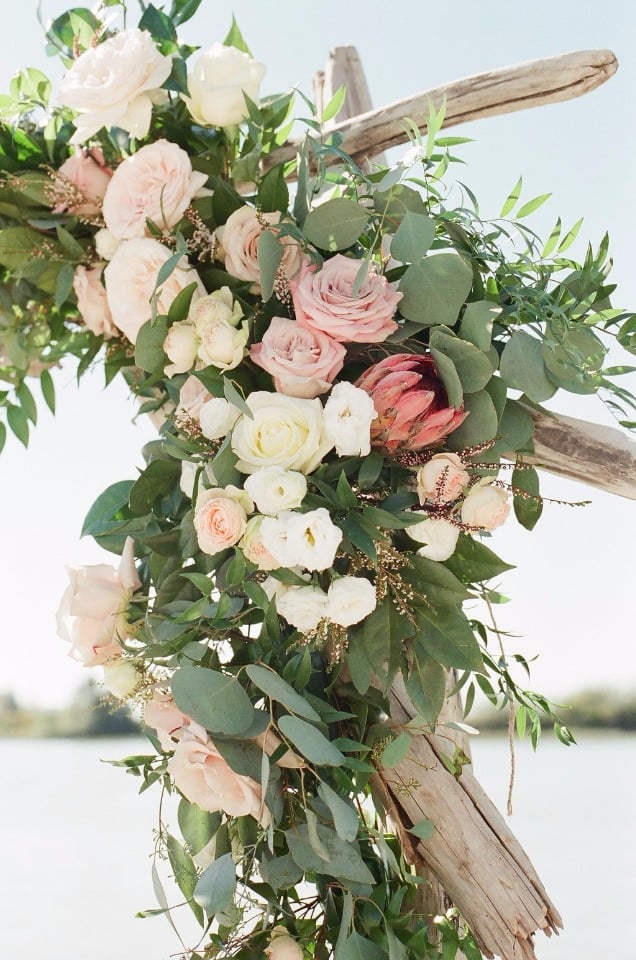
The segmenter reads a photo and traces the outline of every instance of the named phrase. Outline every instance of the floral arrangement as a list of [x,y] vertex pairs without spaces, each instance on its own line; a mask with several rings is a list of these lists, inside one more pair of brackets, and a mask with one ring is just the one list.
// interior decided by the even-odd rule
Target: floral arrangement
[[[425,140],[414,130],[409,155],[390,168],[358,165],[322,127],[343,103],[341,90],[320,117],[306,99],[306,134],[293,161],[276,159],[293,125],[293,95],[260,96],[265,67],[253,58],[235,22],[224,42],[199,52],[178,42],[177,30],[199,3],[175,0],[169,15],[148,3],[134,28],[104,15],[122,4],[68,11],[49,25],[47,39],[67,68],[53,104],[51,83],[35,69],[21,72],[0,102],[0,369],[7,426],[25,445],[36,416],[33,377],[53,409],[55,368],[67,357],[77,358],[79,375],[99,360],[108,382],[121,373],[160,429],[137,479],[117,482],[96,499],[82,530],[122,561],[71,571],[57,630],[84,667],[100,667],[111,696],[140,705],[153,752],[121,761],[128,771],[178,797],[179,840],[163,826],[156,843],[204,934],[190,956],[382,958],[481,956],[475,939],[451,912],[430,922],[417,909],[418,878],[379,788],[424,732],[433,732],[448,697],[463,688],[468,715],[477,687],[496,705],[516,707],[517,729],[536,738],[546,716],[566,744],[572,738],[546,698],[520,687],[509,671],[510,659],[493,646],[496,628],[474,617],[475,598],[492,607],[500,594],[488,583],[509,568],[489,546],[491,533],[511,515],[531,530],[542,512],[538,475],[523,458],[532,451],[533,409],[561,389],[584,395],[603,390],[616,411],[633,403],[605,365],[605,333],[633,351],[634,316],[611,308],[607,241],[580,264],[566,256],[580,225],[562,232],[559,222],[544,244],[524,223],[545,197],[522,204],[515,187],[496,222],[483,222],[467,187],[456,204],[444,178],[461,138],[440,137],[443,114],[432,112]],[[386,695],[399,677],[414,707],[407,726],[392,724]],[[426,819],[407,827],[424,844],[436,824]],[[466,758],[458,746],[446,764],[457,777]],[[171,912],[159,885],[160,912]]]

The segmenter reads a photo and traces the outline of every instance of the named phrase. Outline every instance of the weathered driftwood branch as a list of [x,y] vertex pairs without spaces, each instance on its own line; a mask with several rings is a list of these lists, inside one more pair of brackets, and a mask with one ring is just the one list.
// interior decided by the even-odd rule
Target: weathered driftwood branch
[[[574,52],[539,60],[534,60],[472,76],[424,91],[391,104],[339,122],[329,130],[343,136],[342,148],[357,160],[362,160],[406,141],[407,136],[401,121],[407,116],[423,131],[426,127],[430,104],[438,108],[446,101],[446,113],[443,126],[448,127],[476,119],[563,101],[577,97],[598,87],[614,74],[618,66],[616,56],[609,49]],[[294,158],[299,146],[299,141],[289,141],[264,159],[266,168]]]

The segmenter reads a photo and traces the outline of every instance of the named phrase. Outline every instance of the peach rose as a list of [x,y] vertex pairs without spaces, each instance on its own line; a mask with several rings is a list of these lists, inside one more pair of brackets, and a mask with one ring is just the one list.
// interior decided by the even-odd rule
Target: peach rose
[[103,269],[101,265],[89,268],[80,265],[76,267],[73,282],[73,289],[77,298],[79,311],[86,326],[96,335],[109,339],[120,334],[113,322],[106,295],[106,291],[101,278]]
[[261,570],[269,571],[280,567],[280,561],[271,553],[266,544],[267,539],[262,528],[264,521],[268,519],[262,516],[252,516],[247,521],[245,530],[239,544],[241,550],[248,561],[255,564]]
[[143,706],[143,721],[145,725],[156,730],[159,741],[164,751],[168,752],[174,750],[176,738],[181,736],[191,722],[191,718],[179,710],[170,692],[162,687],[154,687],[152,699]]
[[158,314],[166,314],[178,293],[193,282],[197,282],[199,295],[205,295],[205,290],[195,270],[189,266],[185,257],[156,292],[157,274],[171,255],[167,247],[152,238],[139,238],[122,242],[104,272],[108,302],[115,325],[135,344],[140,327],[152,317],[151,299],[157,291],[156,308]]
[[326,335],[302,328],[295,321],[280,317],[273,317],[269,327],[260,343],[254,344],[250,349],[250,358],[273,376],[276,390],[289,396],[312,399],[329,390],[333,380],[343,367],[346,350],[342,345]]
[[168,770],[178,788],[186,798],[208,812],[224,811],[230,817],[251,815],[263,826],[267,826],[272,818],[269,811],[264,805],[261,788],[252,778],[235,773],[223,758],[209,738],[196,738],[187,730],[177,744],[173,755],[168,762]]
[[170,231],[182,218],[188,206],[207,181],[207,174],[193,171],[190,157],[181,147],[164,139],[160,139],[145,146],[122,162],[116,169],[105,195],[103,205],[103,215],[106,226],[114,236],[124,240],[150,235],[147,224],[148,219],[161,231]]
[[319,271],[304,263],[299,276],[290,285],[297,320],[300,325],[315,332],[321,332],[340,342],[373,343],[382,342],[397,329],[397,323],[392,319],[402,294],[392,290],[385,277],[378,273],[372,268],[357,292],[353,293],[354,284],[360,268],[360,260],[337,254],[325,262]]
[[303,960],[304,955],[302,948],[298,942],[288,935],[286,928],[282,927],[276,927],[273,932],[273,936],[270,943],[264,952],[268,960]]
[[200,549],[205,553],[213,555],[228,547],[236,545],[245,532],[248,513],[253,510],[253,505],[246,493],[231,485],[225,488],[213,488],[199,492],[194,517],[194,525]]
[[[258,241],[266,223],[272,227],[275,235],[278,231],[274,228],[280,223],[281,215],[277,212],[258,213],[252,206],[244,205],[230,215],[225,225],[217,229],[216,235],[221,245],[218,255],[225,263],[225,268],[230,275],[255,284],[255,292],[260,291],[260,270],[258,262]],[[290,279],[298,272],[302,261],[302,249],[293,238],[285,236],[280,238],[283,250],[280,268],[285,276]]]
[[211,400],[212,396],[199,380],[194,376],[189,376],[186,380],[181,388],[179,396],[179,401],[176,413],[177,419],[180,415],[184,415],[193,419],[198,422],[201,410],[204,404]]
[[159,89],[168,77],[172,68],[172,58],[162,55],[156,46],[149,32],[135,28],[122,30],[95,46],[91,46],[76,59],[60,84],[59,101],[79,114],[75,119],[76,132],[71,139],[71,143],[84,143],[103,128],[119,127],[137,138],[145,137],[150,127],[152,111],[152,94]]
[[134,544],[132,538],[127,538],[118,571],[106,563],[78,568],[68,568],[70,583],[63,595],[57,615],[57,631],[59,636],[71,644],[70,655],[88,666],[100,665],[121,656],[122,651],[118,640],[128,637],[129,631],[126,613],[133,591],[142,586],[134,564]]
[[470,489],[462,505],[461,512],[461,521],[467,525],[488,531],[492,531],[504,523],[510,512],[509,495],[505,490],[484,480],[477,483]]
[[113,174],[112,170],[106,166],[102,150],[96,146],[88,150],[82,149],[78,150],[64,162],[55,175],[58,181],[68,181],[77,193],[77,201],[59,202],[52,212],[58,214],[67,211],[79,217],[92,217],[100,212],[104,196]]
[[435,455],[417,471],[417,490],[420,504],[431,501],[441,504],[452,502],[459,497],[470,481],[470,477],[458,455],[451,453],[441,453]]

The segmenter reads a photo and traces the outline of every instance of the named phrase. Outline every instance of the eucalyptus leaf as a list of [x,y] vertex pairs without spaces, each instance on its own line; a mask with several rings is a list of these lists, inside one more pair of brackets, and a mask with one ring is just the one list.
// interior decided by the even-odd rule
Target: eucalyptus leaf
[[320,723],[320,716],[306,700],[273,670],[256,665],[250,665],[246,667],[246,672],[252,682],[264,693],[269,697],[285,706],[291,713],[296,714],[312,722]]
[[194,899],[205,911],[208,917],[212,917],[222,913],[233,904],[237,884],[236,871],[231,853],[227,853],[217,859],[206,869],[197,882],[194,892]]
[[135,345],[135,363],[143,370],[150,372],[163,368],[168,358],[164,352],[163,345],[169,329],[167,317],[159,317],[154,320],[146,321],[139,330]]
[[546,372],[541,341],[522,330],[515,330],[503,351],[500,363],[500,374],[508,386],[520,390],[528,396],[533,402],[540,403],[552,397],[556,391],[556,387]]
[[285,715],[279,719],[278,724],[280,730],[306,759],[319,766],[340,766],[346,763],[346,758],[315,726],[293,715]]
[[336,832],[343,840],[350,842],[354,841],[357,835],[360,823],[358,813],[352,805],[341,797],[325,782],[321,782],[318,786],[318,794],[329,809],[332,816]]
[[387,954],[376,944],[372,941],[363,937],[354,930],[340,945],[335,955],[334,960],[387,960]]
[[369,212],[354,201],[344,198],[334,198],[313,209],[307,216],[304,225],[304,232],[308,241],[322,250],[334,251],[346,249],[356,242],[367,225],[370,216]]
[[175,702],[181,710],[211,732],[223,733],[229,735],[241,734],[249,728],[253,719],[253,708],[249,698],[238,681],[233,676],[195,666],[180,666],[172,677],[171,686]]
[[309,832],[306,824],[302,823],[289,829],[286,835],[289,850],[293,859],[303,871],[327,874],[340,880],[363,884],[375,884],[373,875],[363,861],[357,844],[346,842],[334,831],[322,825],[318,825],[317,831],[322,847],[330,854],[328,864],[314,851],[309,840]]
[[438,363],[438,354],[442,353],[451,359],[461,383],[464,393],[474,393],[484,388],[493,375],[493,367],[487,355],[472,343],[463,339],[453,336],[437,327],[431,331],[429,342],[434,359]]
[[181,798],[178,809],[178,823],[184,840],[193,854],[197,854],[205,847],[220,825],[221,817],[219,813],[211,813],[202,809],[196,804],[190,802],[185,798]]
[[423,214],[407,211],[396,231],[391,242],[391,255],[397,260],[410,263],[416,262],[425,256],[432,244],[435,236],[435,223],[431,218]]
[[483,662],[479,646],[468,621],[460,608],[438,610],[424,605],[416,608],[415,612],[417,623],[419,628],[417,638],[428,655],[445,666],[476,671],[483,671]]
[[471,342],[481,350],[487,352],[491,344],[493,325],[501,313],[501,307],[490,301],[482,300],[472,302],[467,304],[460,324],[459,333],[462,338]]
[[539,475],[534,468],[527,467],[523,469],[517,468],[513,471],[511,482],[513,489],[513,505],[516,518],[525,529],[532,530],[541,516],[543,508],[543,503],[540,497],[540,486]]
[[467,297],[472,286],[473,271],[458,254],[444,252],[429,256],[407,268],[401,280],[398,289],[404,294],[399,305],[399,311],[406,319],[417,322],[424,326],[432,326],[441,324],[452,327],[458,318],[459,312]]
[[257,256],[260,275],[261,295],[264,302],[268,301],[272,296],[277,273],[284,251],[282,245],[271,230],[263,230],[258,240]]
[[412,738],[406,733],[403,732],[389,742],[382,752],[381,759],[382,766],[386,768],[391,768],[396,766],[407,758],[412,746]]
[[500,559],[493,551],[477,538],[461,533],[452,557],[447,560],[444,565],[452,571],[457,577],[465,583],[479,583],[500,575],[514,567]]
[[468,415],[462,424],[450,434],[447,440],[449,448],[456,451],[487,442],[495,438],[497,434],[498,419],[496,410],[488,391],[483,390],[466,395],[464,399],[464,410]]

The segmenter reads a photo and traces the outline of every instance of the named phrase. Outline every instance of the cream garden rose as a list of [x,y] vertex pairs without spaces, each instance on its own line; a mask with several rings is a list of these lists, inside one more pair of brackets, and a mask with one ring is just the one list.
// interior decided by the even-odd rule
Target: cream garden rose
[[245,488],[261,513],[274,516],[284,511],[292,510],[300,506],[307,492],[307,482],[304,474],[298,471],[287,470],[279,466],[270,466],[258,470],[247,477],[244,484]]
[[181,147],[164,139],[160,139],[143,147],[123,161],[116,169],[105,193],[102,212],[106,226],[116,238],[124,240],[151,235],[147,221],[152,222],[159,231],[170,231],[182,218],[193,198],[201,191],[207,180],[207,175],[193,170],[189,155]]
[[88,267],[79,264],[75,270],[73,281],[73,290],[77,298],[78,309],[87,328],[97,335],[108,339],[117,336],[119,332],[113,322],[107,299],[106,290],[102,281],[103,265]]
[[327,594],[317,586],[309,585],[305,587],[293,585],[282,585],[276,592],[276,608],[279,614],[290,624],[302,632],[307,633],[316,629],[319,624],[327,615]]
[[367,392],[345,381],[334,386],[324,408],[323,416],[326,433],[334,443],[338,456],[366,456],[370,451],[370,440],[371,424],[378,416],[373,400]]
[[193,324],[198,338],[197,356],[203,365],[212,365],[223,371],[232,369],[239,365],[243,358],[249,334],[246,324],[239,325],[243,312],[238,302],[234,300],[229,287],[225,286],[209,294],[196,299],[191,306],[187,320]]
[[187,372],[194,367],[199,347],[199,341],[194,326],[187,321],[177,321],[169,329],[163,344],[163,350],[172,363],[165,365],[164,372],[168,377]]
[[346,350],[341,344],[324,334],[316,333],[302,328],[294,320],[274,316],[261,341],[250,348],[250,357],[259,366],[266,370],[274,379],[274,384],[277,391],[290,396],[312,399],[329,390],[333,380],[343,367]]
[[79,568],[67,568],[70,582],[62,598],[57,615],[57,631],[59,636],[71,644],[70,655],[88,667],[99,665],[120,657],[123,652],[119,642],[130,635],[126,614],[133,592],[142,586],[134,562],[134,544],[131,538],[127,538],[118,570],[107,564],[90,565]]
[[200,549],[205,553],[213,555],[230,546],[237,544],[245,532],[248,514],[253,511],[253,505],[248,495],[237,487],[230,485],[224,488],[213,488],[199,492],[194,517],[194,525]]
[[140,327],[152,317],[151,299],[157,292],[156,305],[158,314],[167,314],[172,303],[180,291],[191,284],[196,282],[199,295],[205,295],[205,290],[195,270],[191,268],[185,257],[156,292],[156,284],[159,271],[171,255],[167,247],[155,239],[139,238],[122,242],[104,272],[108,302],[115,326],[135,344]]
[[470,477],[458,455],[451,453],[434,454],[431,459],[417,471],[417,490],[420,504],[430,501],[442,504],[449,503],[457,499],[470,481]]
[[189,96],[183,96],[189,111],[196,122],[205,126],[231,127],[238,124],[249,115],[244,94],[258,104],[260,85],[266,71],[265,66],[236,48],[216,42],[209,49],[198,56],[188,74],[188,86]]
[[264,951],[268,960],[303,960],[303,952],[302,948],[298,942],[288,935],[286,928],[283,927],[279,928],[274,928],[273,935],[269,945]]
[[137,138],[145,137],[150,127],[153,101],[152,96],[168,78],[172,68],[172,58],[162,55],[155,45],[149,32],[134,27],[119,32],[95,46],[91,46],[76,59],[60,84],[59,100],[77,113],[75,120],[76,132],[71,139],[71,143],[84,143],[103,128],[119,127]]
[[487,531],[492,531],[504,523],[510,512],[510,499],[508,493],[503,489],[494,485],[487,480],[483,480],[474,485],[469,491],[461,507],[461,519],[463,523]]
[[220,397],[213,397],[202,405],[199,414],[199,420],[202,432],[207,439],[212,440],[224,438],[231,430],[241,414],[240,410],[225,399]]
[[424,545],[417,550],[418,555],[440,562],[446,560],[454,553],[460,532],[460,528],[443,518],[437,517],[429,517],[408,527],[406,531],[412,539]]
[[333,580],[327,592],[326,615],[330,621],[344,627],[348,627],[365,619],[375,608],[377,603],[375,587],[365,577],[344,576]]
[[[282,215],[278,212],[257,212],[255,208],[248,205],[243,205],[231,214],[225,224],[216,230],[216,236],[220,244],[217,256],[224,261],[227,272],[232,276],[251,283],[255,292],[260,291],[260,268],[258,260],[258,242],[263,231],[268,226],[276,236]],[[288,280],[295,276],[301,265],[303,258],[302,249],[292,237],[283,236],[279,238],[282,246],[282,254],[279,269]]]
[[332,448],[333,442],[325,435],[321,402],[317,399],[298,399],[279,394],[262,391],[255,391],[247,397],[246,402],[252,414],[252,418],[242,414],[232,432],[231,446],[238,458],[237,470],[250,474],[266,466],[278,466],[308,474],[318,467],[324,456]]

